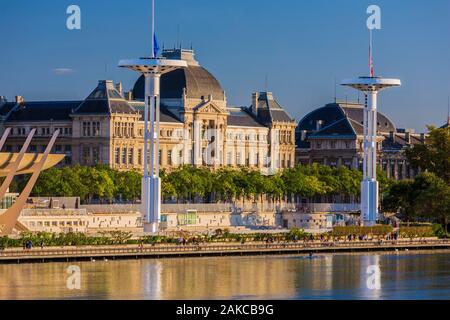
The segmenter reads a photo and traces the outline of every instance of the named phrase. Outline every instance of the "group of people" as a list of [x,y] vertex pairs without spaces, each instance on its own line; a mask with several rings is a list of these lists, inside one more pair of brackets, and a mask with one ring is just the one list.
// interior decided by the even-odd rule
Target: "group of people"
[[[24,240],[23,243],[23,249],[25,250],[29,250],[33,249],[33,241],[31,240]],[[43,249],[44,247],[44,240],[41,240],[40,243],[40,248]]]

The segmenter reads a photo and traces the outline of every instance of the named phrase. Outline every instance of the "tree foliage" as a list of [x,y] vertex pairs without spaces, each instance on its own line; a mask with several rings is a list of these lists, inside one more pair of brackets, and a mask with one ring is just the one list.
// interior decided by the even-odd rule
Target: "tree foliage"
[[444,180],[433,173],[427,172],[420,175],[413,180],[402,181],[395,183],[390,187],[383,200],[383,207],[385,211],[392,212],[400,212],[406,220],[410,221],[418,218],[427,220],[433,222],[438,222],[447,228],[450,221],[450,186]]
[[430,126],[429,128],[430,132],[425,144],[421,145],[417,145],[413,148],[406,151],[406,155],[411,165],[417,169],[421,168],[422,170],[431,172],[442,178],[448,183],[450,183],[450,127],[444,128],[437,128]]
[[[169,172],[162,170],[161,175],[163,197],[167,199],[174,197],[180,202],[194,202],[200,200],[207,202],[227,202],[250,199],[256,201],[265,195],[275,201],[284,196],[296,195],[306,198],[328,195],[346,195],[359,197],[361,174],[358,170],[350,170],[344,167],[334,168],[315,164],[310,166],[300,165],[270,176],[264,175],[259,171],[243,168],[237,169],[225,168],[215,171],[205,168],[198,168],[190,166],[183,166]],[[43,172],[39,178],[32,192],[32,196],[53,197],[80,197],[83,202],[90,202],[94,200],[109,202],[114,200],[123,201],[133,201],[140,198],[142,176],[139,172],[133,171],[126,172],[114,170],[104,166],[89,167],[75,166],[60,169],[53,168]],[[23,188],[28,178],[18,180],[12,191]]]

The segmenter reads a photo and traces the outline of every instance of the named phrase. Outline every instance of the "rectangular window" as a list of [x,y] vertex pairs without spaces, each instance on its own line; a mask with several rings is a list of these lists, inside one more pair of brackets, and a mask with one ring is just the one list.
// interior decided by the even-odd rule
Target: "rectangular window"
[[115,151],[115,161],[116,165],[119,165],[120,163],[120,148],[116,148]]
[[84,137],[88,137],[91,136],[91,122],[83,122],[82,125],[82,134]]
[[132,165],[134,164],[134,149],[132,148],[129,149],[128,159],[128,163]]
[[100,128],[100,122],[93,122],[93,136],[97,137],[101,135]]
[[179,151],[178,160],[178,164],[181,165],[183,164],[183,151]]
[[90,148],[88,147],[82,147],[82,163],[85,165],[89,165],[90,163]]
[[94,164],[96,164],[100,163],[100,148],[98,147],[94,147],[93,150],[93,160]]
[[138,164],[141,165],[142,165],[142,149],[139,149],[138,152]]
[[197,225],[198,215],[196,210],[187,210],[186,213],[182,213],[177,215],[177,219],[178,225],[179,226]]
[[168,150],[167,155],[167,161],[168,165],[172,165],[173,161],[172,160],[172,150]]
[[232,165],[232,152],[228,152],[227,155],[227,165]]
[[122,164],[126,164],[127,158],[127,148],[123,148],[122,151]]

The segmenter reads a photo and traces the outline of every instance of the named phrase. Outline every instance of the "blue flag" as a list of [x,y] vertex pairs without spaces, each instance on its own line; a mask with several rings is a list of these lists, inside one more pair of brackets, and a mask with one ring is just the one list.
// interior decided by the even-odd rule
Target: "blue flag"
[[156,36],[156,32],[154,35],[154,40],[153,38],[154,43],[154,47],[153,45],[154,51],[154,57],[157,57],[160,50],[159,44]]

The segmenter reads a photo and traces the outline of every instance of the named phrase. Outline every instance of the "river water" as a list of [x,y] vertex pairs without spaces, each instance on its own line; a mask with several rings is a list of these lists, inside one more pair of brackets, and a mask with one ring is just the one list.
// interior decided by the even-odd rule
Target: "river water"
[[[15,265],[0,265],[0,299],[213,299],[450,299],[450,252],[400,252],[392,254],[347,254],[307,256],[274,256],[172,259],[150,260],[102,261],[72,263],[27,264]],[[76,271],[79,266],[80,273],[69,274],[67,269]]]

